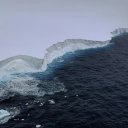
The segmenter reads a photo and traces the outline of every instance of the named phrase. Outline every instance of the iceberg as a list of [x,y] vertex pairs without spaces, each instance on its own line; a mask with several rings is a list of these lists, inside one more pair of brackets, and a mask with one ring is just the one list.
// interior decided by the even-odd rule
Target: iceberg
[[[110,41],[97,41],[78,39],[68,39],[63,42],[59,42],[53,45],[46,49],[46,52],[43,59],[41,59],[29,56],[23,55],[16,56],[0,61],[0,100],[3,100],[16,94],[25,95],[23,96],[30,95],[43,96],[46,94],[52,94],[51,91],[47,92],[44,91],[46,90],[41,90],[38,85],[41,83],[47,86],[47,83],[49,86],[49,82],[45,81],[44,82],[44,83],[38,79],[32,76],[24,73],[28,73],[45,72],[47,69],[49,64],[53,62],[53,60],[62,56],[66,54],[66,53],[73,52],[80,50],[91,49],[104,47],[110,44]],[[12,116],[11,111],[10,113],[4,109],[0,110],[0,124],[7,122]],[[50,81],[52,85],[60,85],[61,87],[59,90],[63,91],[65,90],[64,87],[63,83],[62,83],[57,80],[52,80],[54,81]],[[49,102],[51,104],[55,104],[55,101],[51,99]],[[57,90],[55,90],[51,89],[53,93],[59,91]],[[60,63],[64,61],[62,60],[61,60]]]
[[55,44],[54,44],[47,49],[45,55],[44,54],[44,59],[41,59],[29,56],[21,55],[12,57],[2,61],[0,61],[0,76],[2,79],[2,76],[6,76],[6,74],[22,73],[35,72],[41,72],[46,70],[48,66],[48,64],[52,63],[53,60],[64,55],[65,54],[69,52],[74,52],[78,50],[82,50],[86,49],[93,48],[103,47],[109,44],[109,41],[93,41],[89,40],[75,39],[68,39],[63,42],[59,42]]
[[9,112],[5,110],[1,109],[0,112],[0,124],[2,124],[8,121],[11,117]]
[[[26,73],[42,72],[46,71],[49,64],[52,63],[53,60],[66,54],[66,53],[78,51],[76,50],[82,50],[94,48],[104,47],[110,44],[110,41],[96,41],[77,39],[68,39],[63,42],[59,42],[55,44],[54,44],[47,49],[43,59],[41,59],[29,56],[22,55],[11,57],[2,61],[0,61],[0,100],[2,100],[14,95],[17,93],[23,95],[29,95],[44,96],[42,95],[49,93],[49,94],[52,92],[45,92],[44,90],[40,90],[40,89],[38,86],[40,82],[40,80],[33,77],[33,76],[25,74]],[[5,110],[0,110],[0,123],[4,123],[8,121],[11,117],[11,113]],[[62,86],[62,89],[60,90],[64,90],[63,84],[55,80],[56,81],[53,80],[52,84],[56,84]],[[51,104],[55,104],[56,103],[52,100],[49,100],[50,105]],[[50,84],[45,81],[44,80],[44,85]],[[55,92],[57,92],[56,89]],[[42,81],[41,82],[43,85]]]
[[0,61],[0,71],[2,74],[6,74],[9,73],[7,74],[11,73],[10,74],[14,73],[18,73],[33,72],[38,71],[41,67],[42,63],[42,59],[39,59],[34,57],[22,55],[18,56],[15,56],[2,61]]

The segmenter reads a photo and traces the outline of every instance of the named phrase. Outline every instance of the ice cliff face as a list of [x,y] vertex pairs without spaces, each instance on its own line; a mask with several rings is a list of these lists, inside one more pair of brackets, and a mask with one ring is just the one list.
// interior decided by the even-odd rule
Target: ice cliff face
[[124,33],[128,33],[128,28],[120,28],[116,29],[112,32],[110,33],[114,36],[113,37],[120,35]]
[[80,39],[69,39],[62,42],[61,42],[54,44],[46,50],[46,54],[44,55],[44,59],[40,59],[28,56],[18,56],[12,57],[3,61],[0,61],[0,78],[2,73],[2,75],[7,74],[20,73],[44,71],[47,69],[48,64],[50,64],[54,59],[64,55],[65,54],[69,52],[73,52],[78,50],[82,50],[86,49],[93,48],[103,47],[109,44],[109,41],[103,41],[105,42],[99,41],[84,40]]
[[[12,73],[30,72],[45,71],[47,68],[48,64],[52,62],[54,59],[59,57],[62,56],[68,52],[73,52],[78,50],[82,50],[86,49],[93,48],[103,47],[109,44],[109,41],[93,41],[89,40],[75,39],[68,39],[63,42],[61,42],[54,44],[51,46],[46,50],[46,54],[44,55],[44,59],[40,59],[28,56],[18,56],[12,57],[8,59],[1,61],[0,62],[0,77],[1,75],[1,74]],[[114,36],[117,36],[124,33],[128,33],[128,28],[119,28],[110,33]]]
[[82,50],[86,49],[93,48],[103,47],[109,44],[109,41],[103,41],[105,42],[99,41],[84,40],[80,39],[68,39],[63,42],[60,42],[52,45],[52,46],[48,48],[43,60],[42,70],[45,71],[47,69],[47,65],[53,61],[54,59],[64,55],[65,54],[69,52],[73,52],[78,50]]

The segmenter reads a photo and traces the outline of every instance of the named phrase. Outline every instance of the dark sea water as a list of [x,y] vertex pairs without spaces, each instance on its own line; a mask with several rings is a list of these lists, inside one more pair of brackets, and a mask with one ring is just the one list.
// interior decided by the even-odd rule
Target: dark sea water
[[[37,124],[41,124],[41,128],[128,128],[128,36],[127,34],[112,39],[111,41],[112,45],[104,48],[79,51],[72,54],[67,54],[62,58],[55,61],[50,65],[46,75],[44,77],[42,73],[35,74],[31,74],[36,77],[42,80],[42,83],[46,82],[46,85],[40,83],[39,87],[47,92],[58,92],[53,94],[49,93],[42,97],[30,96],[22,96],[18,95],[18,94],[11,98],[0,102],[1,106],[20,106],[22,109],[21,113],[14,118],[11,119],[6,123],[0,126],[0,128],[35,128]],[[53,81],[58,81],[62,83],[65,88],[64,91],[58,91],[63,89],[61,84],[55,85]],[[28,103],[35,101],[33,105],[29,107],[25,105],[26,101]],[[55,104],[50,104],[49,100],[55,100]],[[40,102],[44,102],[41,107]],[[65,61],[60,63],[63,59]],[[50,90],[52,87],[52,91]]]

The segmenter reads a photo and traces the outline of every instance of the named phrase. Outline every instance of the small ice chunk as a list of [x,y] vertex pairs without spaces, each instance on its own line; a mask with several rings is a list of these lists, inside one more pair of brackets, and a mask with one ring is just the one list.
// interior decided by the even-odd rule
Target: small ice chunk
[[10,113],[8,111],[1,109],[0,112],[0,124],[2,124],[6,122],[10,119]]
[[40,128],[42,126],[40,125],[36,125],[36,128]]
[[43,106],[45,104],[41,103],[40,102],[40,106]]
[[0,119],[4,118],[5,117],[10,116],[10,113],[7,111],[2,109],[1,111],[0,109]]
[[24,104],[27,106],[28,106],[28,103]]
[[50,104],[55,104],[55,102],[52,98],[51,100],[48,100]]
[[16,109],[16,107],[12,108],[15,109]]

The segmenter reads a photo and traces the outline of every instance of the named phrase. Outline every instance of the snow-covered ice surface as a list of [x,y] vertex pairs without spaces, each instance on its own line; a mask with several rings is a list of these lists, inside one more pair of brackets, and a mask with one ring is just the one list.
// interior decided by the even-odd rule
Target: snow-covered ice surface
[[42,71],[45,71],[47,68],[48,64],[49,64],[55,59],[59,57],[64,55],[65,54],[69,52],[74,52],[78,50],[82,50],[86,49],[93,48],[103,47],[109,44],[109,41],[93,41],[89,40],[77,39],[68,39],[63,42],[60,42],[52,45],[52,46],[48,48],[43,60],[42,69]]

